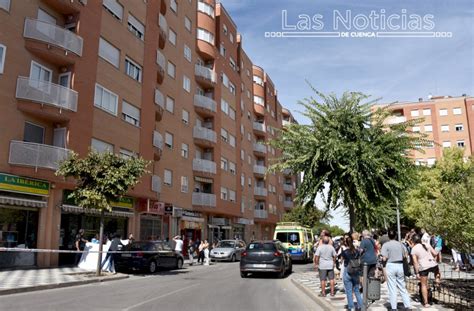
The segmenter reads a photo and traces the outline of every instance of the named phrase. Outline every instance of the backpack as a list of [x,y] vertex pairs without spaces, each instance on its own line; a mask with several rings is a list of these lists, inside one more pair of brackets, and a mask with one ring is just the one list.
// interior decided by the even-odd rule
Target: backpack
[[352,254],[353,256],[355,255],[355,257],[353,257],[350,259],[348,264],[346,268],[349,275],[351,275],[351,276],[359,274],[359,273],[361,269],[361,262],[360,255],[357,251],[356,254]]
[[435,236],[431,236],[430,240],[430,244],[432,248],[435,248],[437,244],[437,240]]

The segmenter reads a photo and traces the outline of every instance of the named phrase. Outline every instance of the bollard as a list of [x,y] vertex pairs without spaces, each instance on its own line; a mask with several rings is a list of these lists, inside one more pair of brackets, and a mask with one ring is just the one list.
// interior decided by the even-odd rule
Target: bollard
[[363,265],[363,305],[361,309],[362,311],[366,311],[367,310],[368,302],[368,265],[369,264],[365,263]]

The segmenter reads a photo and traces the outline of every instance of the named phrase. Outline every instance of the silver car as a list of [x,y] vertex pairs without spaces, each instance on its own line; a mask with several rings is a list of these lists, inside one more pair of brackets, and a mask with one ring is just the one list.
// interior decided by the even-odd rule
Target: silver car
[[241,259],[241,253],[245,250],[246,246],[245,242],[241,240],[223,240],[218,242],[217,247],[211,250],[210,255],[211,260],[218,261],[229,261],[234,262]]

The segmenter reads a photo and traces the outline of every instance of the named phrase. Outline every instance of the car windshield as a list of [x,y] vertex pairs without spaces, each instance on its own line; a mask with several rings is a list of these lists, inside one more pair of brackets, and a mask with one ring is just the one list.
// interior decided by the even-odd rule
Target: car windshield
[[299,245],[300,243],[300,237],[299,232],[278,232],[276,238],[278,240],[283,243],[289,243],[293,245]]
[[234,248],[236,244],[235,245],[235,241],[220,241],[219,243],[218,241],[217,247],[220,248]]
[[275,246],[274,243],[252,243],[248,245],[248,250],[268,250],[272,251],[275,250]]

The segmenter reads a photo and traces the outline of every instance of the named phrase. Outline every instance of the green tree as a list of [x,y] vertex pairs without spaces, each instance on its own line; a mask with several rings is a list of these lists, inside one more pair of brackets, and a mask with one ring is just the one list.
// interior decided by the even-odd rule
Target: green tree
[[429,232],[439,234],[447,240],[450,246],[460,251],[472,252],[474,244],[474,162],[472,157],[465,162],[464,157],[464,150],[459,148],[444,149],[443,157],[433,168],[421,168],[413,188],[407,192],[404,207],[405,214],[415,222],[417,226],[424,228]]
[[290,212],[283,214],[283,221],[290,222],[297,222],[303,226],[307,227],[312,228],[318,224],[326,218],[323,211],[319,210],[314,206],[296,206]]
[[[418,119],[388,126],[385,121],[390,114],[390,106],[371,111],[374,101],[368,101],[369,96],[356,92],[346,92],[339,98],[334,94],[326,95],[314,90],[318,98],[311,98],[299,103],[306,109],[303,113],[311,122],[307,125],[291,124],[280,132],[279,136],[270,142],[273,147],[282,150],[282,156],[276,159],[269,169],[273,171],[282,171],[287,168],[294,172],[302,172],[304,176],[301,186],[297,189],[296,200],[298,204],[312,206],[318,194],[322,194],[327,209],[345,208],[349,215],[351,231],[357,228],[383,226],[393,214],[392,208],[394,200],[413,180],[414,164],[406,156],[409,152],[426,143],[422,134],[409,132],[408,128],[420,122]],[[329,184],[329,189],[326,195],[324,189]]]
[[319,234],[323,229],[328,230],[331,234],[332,237],[341,236],[345,234],[347,232],[346,231],[338,226],[335,225],[333,226],[329,224],[324,222],[320,222],[313,227],[313,230],[315,234]]
[[[147,173],[146,168],[149,162],[141,158],[130,158],[126,159],[112,153],[99,153],[91,150],[86,157],[81,159],[74,153],[66,160],[61,163],[55,175],[60,175],[66,177],[73,177],[77,182],[77,186],[68,198],[75,200],[77,205],[87,209],[97,209],[101,211],[100,222],[100,239],[102,242],[104,224],[104,212],[112,210],[110,203],[117,200],[138,183],[142,175]],[[97,275],[100,275],[101,271],[102,254],[99,252],[97,267]],[[99,243],[99,251],[102,252],[102,243]]]

